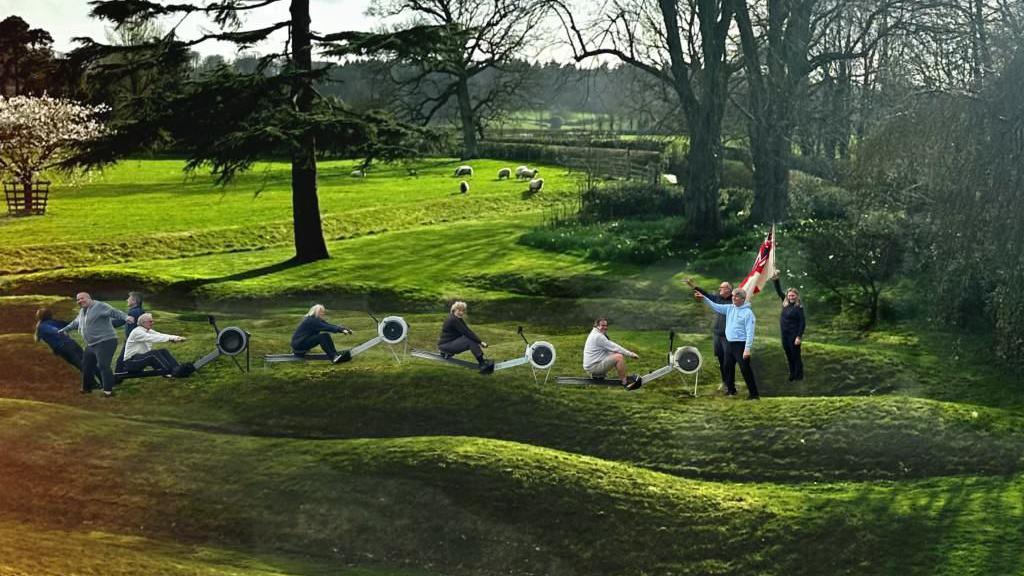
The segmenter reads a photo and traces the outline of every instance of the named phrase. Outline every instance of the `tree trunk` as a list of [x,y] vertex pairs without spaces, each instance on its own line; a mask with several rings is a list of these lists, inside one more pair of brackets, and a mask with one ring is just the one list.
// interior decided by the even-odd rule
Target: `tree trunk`
[[477,157],[477,139],[475,129],[475,122],[474,117],[468,84],[468,78],[464,77],[459,77],[457,89],[457,96],[463,133],[464,145],[462,159],[470,159]]
[[788,118],[788,102],[784,101],[788,96],[776,92],[760,113],[750,123],[751,147],[751,155],[754,166],[754,200],[752,208],[751,218],[754,222],[769,223],[784,221],[788,212],[788,190],[790,157],[791,153],[789,140],[792,133],[792,125]]
[[23,212],[26,216],[32,214],[32,206],[34,199],[34,190],[33,183],[30,179],[26,181],[22,181],[24,203]]
[[[317,190],[316,144],[313,134],[304,134],[301,139],[299,148],[292,153],[292,204],[296,260],[305,262],[328,258],[329,254],[323,236]],[[309,0],[291,0],[292,61],[297,72],[311,71],[311,49]],[[297,112],[301,114],[311,113],[314,95],[309,78],[301,78],[293,83],[292,94]]]
[[688,225],[695,236],[715,238],[721,233],[719,202],[721,179],[720,128],[720,117],[717,121],[704,114],[691,124],[691,137],[690,148],[687,158],[687,182],[684,197],[685,208]]

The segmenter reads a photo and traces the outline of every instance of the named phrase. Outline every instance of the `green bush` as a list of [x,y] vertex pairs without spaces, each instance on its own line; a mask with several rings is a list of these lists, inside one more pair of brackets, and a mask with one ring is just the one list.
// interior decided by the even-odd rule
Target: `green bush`
[[817,219],[841,219],[846,217],[849,192],[822,179],[797,171],[791,172],[789,193],[790,205],[790,217],[798,220]]
[[625,218],[648,217],[659,217],[682,214],[683,208],[683,191],[678,188],[671,188],[633,181],[626,181],[598,187],[585,191],[581,196],[580,218],[584,221],[607,221]]
[[723,160],[722,167],[721,188],[743,188],[754,189],[753,172],[744,163],[736,160]]
[[655,220],[627,220],[611,222],[563,224],[556,226],[546,226],[535,229],[521,237],[519,242],[525,245],[556,252],[581,254],[593,260],[626,262],[640,264],[647,264],[680,254],[677,240],[686,223],[680,216]]

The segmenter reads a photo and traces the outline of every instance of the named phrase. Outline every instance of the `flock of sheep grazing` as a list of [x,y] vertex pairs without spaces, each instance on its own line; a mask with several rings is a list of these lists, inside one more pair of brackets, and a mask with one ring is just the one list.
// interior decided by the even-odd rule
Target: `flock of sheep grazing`
[[[520,166],[515,170],[516,180],[529,180],[529,192],[538,192],[542,190],[544,183],[543,178],[536,178],[539,173],[539,169],[531,169],[526,166]],[[454,174],[455,177],[474,175],[474,169],[468,165],[463,165],[456,168]],[[498,180],[511,179],[512,170],[509,168],[502,168],[497,172]],[[464,180],[460,182],[460,192],[464,194],[469,192],[469,183]]]
[[[532,193],[541,192],[545,181],[541,178],[536,178],[539,173],[539,169],[531,169],[526,166],[520,166],[515,169],[516,180],[529,180],[529,191]],[[468,165],[463,165],[456,168],[454,174],[455,177],[463,177],[467,176],[471,177],[475,174],[473,167]],[[510,168],[503,168],[498,171],[498,180],[511,179],[512,171]],[[459,190],[461,194],[465,194],[469,192],[470,187],[468,181],[462,180],[459,184]],[[350,176],[356,178],[365,178],[366,174],[364,170],[358,169],[351,172]]]

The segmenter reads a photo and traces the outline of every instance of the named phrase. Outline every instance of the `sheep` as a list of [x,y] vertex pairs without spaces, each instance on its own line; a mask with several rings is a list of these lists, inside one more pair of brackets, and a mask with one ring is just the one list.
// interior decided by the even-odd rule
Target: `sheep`
[[532,193],[540,192],[542,189],[544,184],[544,180],[542,179],[534,179],[529,182],[529,191]]
[[467,165],[463,165],[456,168],[455,171],[454,176],[458,177],[459,176],[473,176],[473,168]]
[[350,176],[354,178],[365,178],[365,171],[360,169],[358,169],[351,172]]
[[531,170],[527,169],[519,173],[517,177],[525,180],[530,179],[534,179],[539,173],[539,169],[535,169]]
[[526,166],[518,166],[515,171],[517,179],[521,179],[521,173],[530,169]]
[[503,168],[498,171],[498,180],[507,179],[511,177],[511,169],[507,168]]
[[469,190],[469,185],[467,181],[461,181],[459,186],[461,194],[467,194]]

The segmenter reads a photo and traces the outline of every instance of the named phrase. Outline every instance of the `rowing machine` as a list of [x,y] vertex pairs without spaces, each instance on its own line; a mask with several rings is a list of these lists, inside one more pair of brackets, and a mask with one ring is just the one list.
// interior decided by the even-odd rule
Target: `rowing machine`
[[552,367],[556,359],[555,346],[545,341],[539,341],[531,343],[527,340],[523,332],[523,327],[519,326],[516,333],[521,337],[526,345],[526,350],[522,357],[500,362],[494,365],[494,370],[498,371],[530,363],[535,381],[537,383],[537,370],[545,371],[544,383],[546,384]]
[[669,338],[668,364],[640,377],[641,383],[647,383],[670,373],[674,370],[687,375],[691,374],[695,375],[694,391],[692,396],[697,397],[697,381],[699,377],[699,369],[702,364],[702,356],[696,348],[691,346],[682,346],[673,351],[675,332],[670,330]]
[[412,356],[422,359],[446,363],[452,365],[476,370],[483,374],[489,374],[498,370],[502,370],[529,363],[532,367],[535,380],[537,380],[537,370],[543,370],[548,373],[556,360],[556,353],[553,345],[544,341],[538,341],[531,344],[524,336],[521,325],[517,332],[527,345],[525,354],[521,357],[488,365],[482,368],[479,364],[467,361],[430,351],[415,349],[411,352]]
[[[208,314],[208,320],[216,333],[216,346],[214,350],[194,363],[194,367],[196,371],[222,355],[230,356],[241,372],[248,372],[250,368],[249,344],[251,335],[247,332],[237,327],[228,327],[221,331],[217,326],[214,316]],[[246,365],[244,370],[236,357],[244,351],[246,355]]]
[[[383,342],[388,345],[389,349],[398,363],[402,364],[402,358],[408,353],[408,345],[407,340],[409,328],[404,319],[398,316],[389,316],[378,322],[371,313],[370,317],[377,323],[377,336],[348,350],[344,350],[339,353],[342,357],[339,362],[348,362],[354,357]],[[401,358],[395,350],[394,346],[405,342]]]

